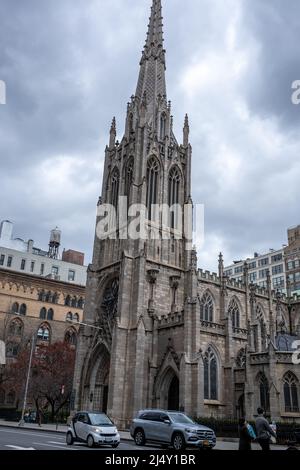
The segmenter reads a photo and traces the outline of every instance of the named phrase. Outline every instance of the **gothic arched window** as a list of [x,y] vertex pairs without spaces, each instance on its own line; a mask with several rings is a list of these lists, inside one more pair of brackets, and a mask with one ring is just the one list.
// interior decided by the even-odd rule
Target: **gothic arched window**
[[14,313],[18,313],[19,311],[19,304],[16,302],[14,302],[12,306],[12,312]]
[[27,311],[27,307],[26,304],[22,304],[20,307],[20,312],[19,310],[20,315],[21,315],[25,316]]
[[213,322],[213,318],[214,308],[213,301],[211,295],[207,292],[205,292],[201,299],[200,304],[200,316],[201,320],[212,322]]
[[78,301],[78,308],[83,309],[84,305],[84,299],[81,297]]
[[65,342],[66,342],[71,345],[76,346],[77,340],[77,335],[74,329],[70,329],[66,331],[65,336]]
[[38,340],[43,340],[41,341],[49,342],[50,340],[50,328],[45,324],[44,324],[40,326],[38,330],[37,335]]
[[218,400],[218,371],[217,360],[214,352],[210,346],[206,352],[204,356],[204,399],[213,400]]
[[6,402],[7,404],[12,405],[15,403],[16,395],[15,390],[14,392],[13,390],[8,393]]
[[114,169],[111,176],[111,203],[115,208],[115,210],[118,206],[119,186],[119,172],[117,168],[114,168]]
[[167,121],[166,116],[163,112],[161,115],[160,122],[160,140],[164,140],[165,136],[166,136],[166,123]]
[[40,301],[44,301],[45,299],[45,294],[43,290],[39,292],[38,296],[38,300]]
[[76,308],[77,306],[77,298],[75,297],[73,297],[71,302],[71,306]]
[[133,180],[134,163],[134,159],[132,158],[131,157],[127,163],[125,170],[125,188],[124,192],[126,197],[127,195],[127,206],[129,206],[130,201],[130,197]]
[[260,402],[260,407],[265,411],[269,411],[270,409],[269,385],[266,377],[262,372],[258,377],[259,390]]
[[47,313],[47,320],[51,320],[49,321],[53,320],[54,314],[54,312],[52,308],[50,308]]
[[299,412],[298,389],[299,383],[296,377],[293,373],[289,371],[285,374],[283,378],[284,384],[283,389],[284,387],[284,395],[285,411],[288,412]]
[[10,322],[9,327],[9,335],[14,336],[22,336],[23,328],[23,323],[22,321],[18,319],[14,319],[14,320]]
[[72,312],[68,312],[66,316],[66,321],[72,321],[73,317]]
[[66,306],[70,306],[71,304],[71,299],[70,295],[67,295],[65,299],[65,304]]
[[232,299],[229,305],[228,313],[232,320],[232,327],[235,328],[240,328],[240,313],[238,305],[235,299]]
[[42,319],[46,319],[46,316],[47,312],[45,307],[43,307],[42,309],[41,307],[39,318]]
[[9,357],[17,357],[19,349],[19,344],[12,342],[8,342],[6,346],[6,356]]
[[73,321],[75,322],[79,322],[79,317],[78,313],[74,313],[76,314],[73,314]]
[[158,184],[159,168],[159,164],[156,158],[153,157],[149,159],[147,166],[147,197],[148,219],[153,221],[155,212],[152,205],[157,204]]
[[180,187],[180,173],[177,167],[173,166],[169,173],[169,179],[168,198],[168,202],[170,210],[175,204],[174,210],[170,211],[170,224],[171,228],[175,228],[178,223],[178,207],[175,206],[179,204],[179,199],[180,197],[179,193]]
[[50,291],[48,291],[45,297],[45,301],[47,302],[51,302],[51,298],[52,296]]

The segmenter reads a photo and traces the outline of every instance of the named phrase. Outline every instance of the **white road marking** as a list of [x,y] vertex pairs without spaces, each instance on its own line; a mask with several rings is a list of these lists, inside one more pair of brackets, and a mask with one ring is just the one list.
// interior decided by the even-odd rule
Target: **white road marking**
[[[25,431],[15,430],[17,431],[6,430],[0,429],[0,432],[6,433],[19,434],[27,435],[42,436],[50,438],[53,437],[53,434],[47,434],[47,433],[43,431],[37,432]],[[61,436],[54,436],[58,439],[65,439],[65,437],[64,436],[60,437]]]
[[31,447],[27,448],[29,447],[22,447],[14,445],[4,445],[7,447],[14,448],[12,449],[19,450],[36,450],[35,448]]
[[[62,447],[58,445],[48,444],[47,444],[43,442],[33,442],[33,445],[37,445],[42,446],[50,447],[62,449]],[[74,448],[69,448],[72,446],[68,446],[69,450],[79,450]]]
[[67,444],[64,442],[50,441],[47,442],[51,444],[56,444],[65,446]]

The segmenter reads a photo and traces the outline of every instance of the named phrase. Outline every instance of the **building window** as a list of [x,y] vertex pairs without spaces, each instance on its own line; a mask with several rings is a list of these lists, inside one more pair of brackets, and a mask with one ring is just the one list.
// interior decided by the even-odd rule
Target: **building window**
[[17,319],[10,322],[9,327],[9,335],[14,336],[22,336],[23,326],[23,324],[21,320]]
[[249,275],[249,281],[251,282],[255,282],[257,279],[257,273],[255,272],[251,273]]
[[289,372],[287,372],[284,377],[283,379],[284,383],[284,393],[285,411],[288,412],[299,412],[298,391],[298,381],[296,377],[293,373]]
[[71,299],[70,295],[67,295],[65,299],[65,304],[66,306],[70,306],[71,304]]
[[263,374],[259,374],[258,382],[259,382],[260,405],[260,406],[264,411],[268,412],[270,409],[269,387],[269,385],[266,376]]
[[179,220],[178,207],[180,195],[179,196],[180,184],[180,174],[178,168],[174,166],[170,171],[169,176],[168,200],[170,214],[170,228],[177,228]]
[[66,316],[66,321],[72,321],[73,317],[72,312],[68,312]]
[[73,297],[71,302],[71,306],[75,308],[77,307],[77,298],[75,297]]
[[213,310],[214,312],[213,301],[211,296],[207,291],[202,297],[200,304],[200,316],[201,320],[212,322],[213,322]]
[[271,262],[273,263],[277,262],[282,261],[282,254],[276,254],[278,255],[273,255],[271,258]]
[[6,347],[6,356],[9,357],[17,357],[19,349],[19,345],[15,343],[8,343]]
[[264,270],[260,270],[259,273],[259,278],[262,279],[267,277],[269,272],[269,270],[267,269],[262,269]]
[[243,272],[243,266],[239,266],[235,268],[234,271],[235,274],[238,274]]
[[24,259],[21,260],[21,265],[20,269],[23,270],[25,270],[26,262],[26,260]]
[[153,205],[157,204],[158,180],[159,168],[159,164],[155,157],[149,159],[147,166],[147,196],[146,200],[148,211],[148,220],[154,220],[155,212]]
[[51,272],[53,276],[57,276],[59,272],[59,267],[57,266],[52,266],[51,271]]
[[81,297],[78,301],[78,308],[83,309],[84,305],[84,299]]
[[73,316],[73,321],[75,322],[79,322],[79,314],[77,313],[76,312]]
[[12,306],[12,313],[18,313],[19,311],[19,304],[16,302],[14,302]]
[[4,264],[5,259],[5,255],[1,254],[0,257],[0,265],[3,266]]
[[240,314],[238,305],[235,299],[232,299],[229,305],[228,313],[232,320],[232,327],[235,328],[240,328]]
[[117,168],[114,168],[111,178],[111,203],[117,210],[118,205],[119,187],[119,172]]
[[246,353],[244,348],[241,348],[238,353],[237,355],[236,362],[236,366],[239,368],[244,368],[246,365]]
[[20,312],[19,310],[20,315],[21,315],[25,316],[27,311],[27,307],[26,304],[22,304],[20,307]]
[[232,269],[227,269],[229,270],[224,271],[224,275],[228,277],[230,277],[232,274]]
[[9,405],[14,405],[16,397],[15,391],[10,391],[7,396],[6,404],[7,403]]
[[163,141],[166,135],[166,116],[164,113],[161,115],[160,122],[160,139]]
[[42,319],[46,319],[46,314],[47,312],[45,307],[43,307],[42,309],[41,307],[39,318]]
[[272,269],[272,274],[274,275],[283,273],[283,265],[281,264],[279,265],[273,266]]
[[43,326],[39,327],[37,334],[37,338],[40,340],[47,342],[51,341],[50,340],[50,331],[48,326],[46,325],[41,325]]
[[54,317],[54,312],[52,308],[50,308],[47,313],[47,320],[48,320],[52,321]]
[[77,335],[74,329],[70,329],[66,331],[65,336],[65,342],[73,346],[76,346],[77,340]]
[[218,400],[218,395],[217,388],[218,390],[217,369],[217,362],[216,357],[211,347],[210,346],[204,356],[204,399],[213,400]]
[[35,262],[33,261],[31,261],[30,272],[34,272]]
[[40,275],[43,275],[44,274],[44,270],[45,266],[44,263],[42,263],[40,269]]
[[265,266],[269,264],[269,258],[262,258],[264,259],[260,259],[258,262],[258,266]]
[[12,256],[8,256],[7,263],[7,267],[11,267],[12,265]]
[[131,191],[132,187],[133,180],[134,164],[134,159],[132,158],[130,158],[126,166],[125,175],[125,190],[124,192],[127,197],[127,208],[129,208],[130,198]]
[[75,279],[75,271],[73,270],[69,270],[68,273],[68,281],[74,281]]
[[281,277],[274,278],[273,281],[273,287],[276,288],[284,287],[284,276],[279,276]]
[[256,269],[256,261],[252,262],[251,261],[248,265],[248,268],[251,269]]

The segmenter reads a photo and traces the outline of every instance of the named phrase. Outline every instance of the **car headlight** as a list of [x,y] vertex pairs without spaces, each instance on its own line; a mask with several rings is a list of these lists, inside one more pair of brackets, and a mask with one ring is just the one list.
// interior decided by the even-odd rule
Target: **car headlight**
[[186,427],[185,432],[190,433],[195,433],[196,431],[192,429],[188,428],[187,429]]
[[102,433],[102,430],[99,428],[95,428],[94,432],[98,433]]

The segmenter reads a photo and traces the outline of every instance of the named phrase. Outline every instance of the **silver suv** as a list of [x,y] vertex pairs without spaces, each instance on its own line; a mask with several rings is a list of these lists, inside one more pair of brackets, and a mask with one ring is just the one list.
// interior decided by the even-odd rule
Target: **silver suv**
[[160,410],[150,410],[142,410],[138,412],[136,417],[131,424],[130,432],[135,441],[136,445],[140,446],[144,445],[149,441],[161,444],[165,447],[172,445],[175,450],[179,451],[191,446],[201,448],[212,449],[216,444],[216,436],[212,429],[196,423],[185,414],[181,412]]

